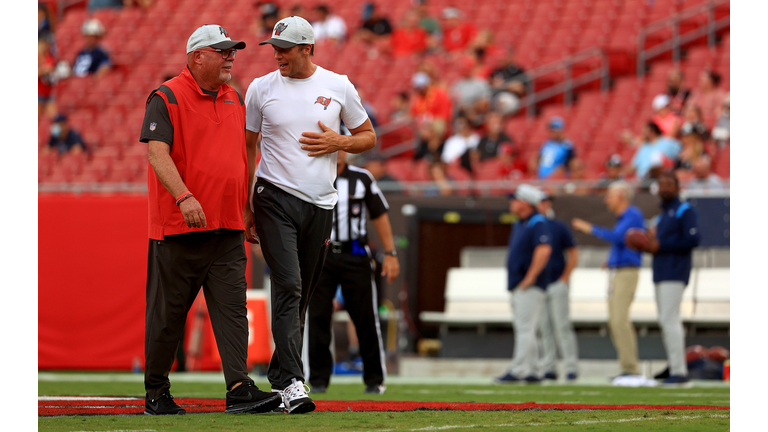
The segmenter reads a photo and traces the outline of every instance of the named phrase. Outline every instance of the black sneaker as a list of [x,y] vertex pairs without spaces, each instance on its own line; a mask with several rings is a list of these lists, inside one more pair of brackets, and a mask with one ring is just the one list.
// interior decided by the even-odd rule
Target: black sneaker
[[546,372],[543,377],[544,380],[555,380],[555,382],[558,378],[556,373],[554,372]]
[[149,399],[148,396],[145,400],[145,415],[182,415],[186,414],[186,411],[173,401],[173,396],[167,391],[156,399]]
[[226,406],[225,413],[233,414],[250,412],[251,413],[260,413],[269,412],[280,405],[281,401],[281,397],[279,393],[267,392],[261,391],[251,382],[243,382],[242,384],[227,393],[226,398]]
[[365,390],[364,391],[365,394],[383,394],[386,390],[386,386],[382,384],[378,384],[380,385],[375,385],[367,386]]

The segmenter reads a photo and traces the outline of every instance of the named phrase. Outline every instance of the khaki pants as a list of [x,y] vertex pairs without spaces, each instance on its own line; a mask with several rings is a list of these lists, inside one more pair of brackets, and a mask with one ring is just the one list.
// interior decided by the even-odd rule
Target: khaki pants
[[617,352],[622,372],[635,375],[639,375],[637,342],[635,330],[629,318],[630,307],[635,295],[639,277],[639,268],[633,267],[612,269],[609,284],[608,304],[609,316],[609,329],[612,342]]

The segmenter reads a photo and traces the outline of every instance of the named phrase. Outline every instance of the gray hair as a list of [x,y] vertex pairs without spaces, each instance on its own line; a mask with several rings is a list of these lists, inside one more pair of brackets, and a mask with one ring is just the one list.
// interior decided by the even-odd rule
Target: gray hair
[[621,191],[624,197],[627,201],[631,203],[634,197],[634,190],[631,184],[623,180],[618,180],[608,185],[608,190],[616,190]]

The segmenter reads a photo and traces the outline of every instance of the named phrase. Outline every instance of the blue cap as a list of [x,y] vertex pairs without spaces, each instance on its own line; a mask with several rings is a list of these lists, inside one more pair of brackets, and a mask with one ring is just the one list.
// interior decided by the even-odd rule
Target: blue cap
[[562,131],[565,127],[565,123],[564,119],[558,116],[553,116],[550,120],[548,125],[550,130],[558,131]]

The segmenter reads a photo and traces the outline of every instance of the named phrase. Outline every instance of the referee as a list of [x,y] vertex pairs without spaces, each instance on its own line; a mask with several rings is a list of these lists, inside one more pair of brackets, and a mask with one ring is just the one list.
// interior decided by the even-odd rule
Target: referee
[[386,365],[378,314],[377,288],[375,281],[375,263],[368,247],[367,222],[366,213],[370,214],[371,219],[385,250],[381,273],[390,284],[399,274],[399,264],[396,254],[388,212],[389,206],[371,173],[362,168],[346,165],[346,152],[339,151],[337,158],[337,176],[334,186],[338,190],[339,200],[334,209],[330,248],[317,286],[311,298],[308,310],[308,362],[305,366],[307,376],[314,392],[323,393],[329,384],[333,363],[331,351],[331,320],[333,312],[333,299],[340,284],[346,308],[357,332],[364,371],[365,393],[383,394],[385,390]]

